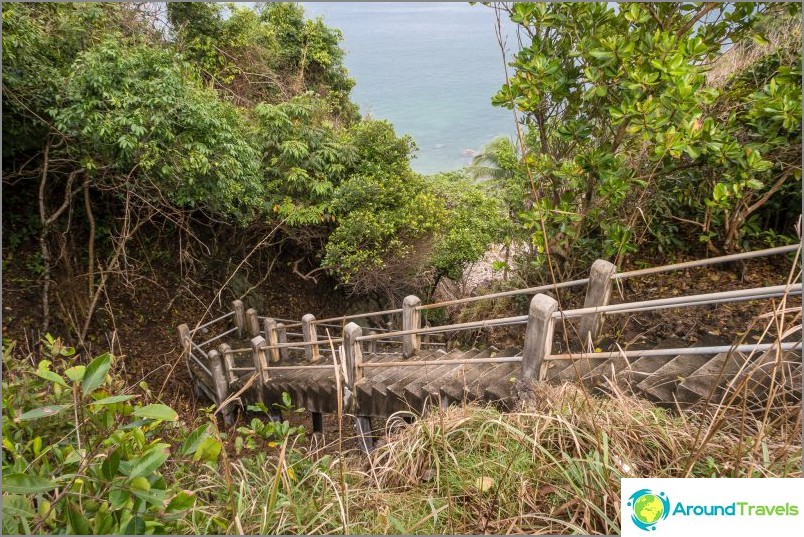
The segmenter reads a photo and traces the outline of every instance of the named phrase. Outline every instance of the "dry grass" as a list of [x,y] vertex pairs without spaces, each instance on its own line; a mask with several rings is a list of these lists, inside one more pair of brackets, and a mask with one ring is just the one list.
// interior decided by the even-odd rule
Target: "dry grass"
[[735,45],[719,57],[707,74],[707,82],[711,87],[720,88],[726,85],[735,74],[743,72],[765,57],[781,49],[793,46],[795,50],[800,50],[802,35],[801,18],[788,18],[780,23],[773,25],[765,35],[767,43],[762,45],[752,42],[742,42]]
[[[284,445],[277,458],[261,453],[231,463],[238,513],[227,513],[225,500],[227,485],[217,472],[209,471],[193,478],[209,505],[189,520],[188,532],[317,533],[452,533],[619,534],[619,484],[622,477],[801,477],[801,406],[777,405],[773,416],[717,407],[694,411],[672,412],[632,396],[593,397],[575,385],[533,385],[533,396],[516,412],[502,413],[490,407],[470,406],[436,410],[427,418],[398,428],[367,460],[354,453],[323,457],[300,446]],[[345,473],[343,485],[338,478],[341,468]]]

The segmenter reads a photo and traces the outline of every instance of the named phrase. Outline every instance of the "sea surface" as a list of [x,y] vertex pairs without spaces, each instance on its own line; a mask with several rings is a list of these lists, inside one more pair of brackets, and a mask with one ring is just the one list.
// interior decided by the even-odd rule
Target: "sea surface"
[[[405,2],[371,3],[303,2],[307,17],[323,16],[325,23],[342,31],[344,39],[341,45],[346,52],[345,63],[356,83],[351,95],[364,115],[392,121],[398,134],[411,134],[419,148],[411,165],[417,171],[428,174],[460,168],[470,163],[472,154],[498,135],[515,136],[515,124],[511,111],[491,106],[491,98],[505,82],[504,59],[495,33],[496,19],[492,8],[477,4],[446,2]],[[513,25],[505,18],[503,29],[509,50],[513,42]]]

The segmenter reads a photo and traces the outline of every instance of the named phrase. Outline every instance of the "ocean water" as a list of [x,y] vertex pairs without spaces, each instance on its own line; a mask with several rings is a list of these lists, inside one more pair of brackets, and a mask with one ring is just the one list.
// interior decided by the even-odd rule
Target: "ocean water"
[[[321,15],[328,26],[341,29],[344,37],[342,45],[346,52],[345,63],[356,83],[351,95],[364,115],[392,121],[398,134],[411,134],[419,148],[411,165],[417,171],[428,174],[460,168],[470,163],[472,151],[477,151],[498,135],[515,136],[515,123],[511,111],[491,106],[491,98],[505,82],[504,61],[495,33],[496,21],[493,9],[478,4],[437,2],[346,3],[328,2],[303,2],[308,17]],[[505,19],[504,29],[509,49],[513,39],[512,24]]]

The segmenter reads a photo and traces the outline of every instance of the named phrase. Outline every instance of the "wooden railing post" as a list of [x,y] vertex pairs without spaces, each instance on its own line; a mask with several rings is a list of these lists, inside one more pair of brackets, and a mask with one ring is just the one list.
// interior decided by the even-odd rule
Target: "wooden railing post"
[[237,334],[238,338],[243,339],[245,336],[246,331],[245,314],[244,303],[240,300],[234,300],[232,303],[234,314],[234,319],[235,325],[237,329]]
[[[276,328],[277,324],[275,320],[270,318],[265,318],[263,322],[265,337],[269,345],[273,346],[279,344]],[[269,349],[270,362],[275,363],[280,360],[280,349],[274,349]]]
[[[616,265],[598,258],[592,265],[583,308],[606,306],[609,301],[612,289],[612,277],[616,271]],[[580,323],[580,334],[584,348],[597,338],[602,327],[603,313],[590,313],[582,316]]]
[[345,357],[345,364],[348,377],[346,380],[346,385],[354,395],[354,387],[356,382],[361,379],[363,375],[362,362],[362,350],[361,343],[355,340],[362,335],[362,328],[354,322],[351,322],[344,327],[343,334],[343,342]]
[[[302,317],[302,331],[305,342],[311,343],[317,343],[317,333],[315,323],[314,325],[315,316],[311,314],[307,314]],[[320,356],[319,351],[319,346],[316,344],[311,345],[306,345],[305,350],[307,359],[314,362],[318,360]]]
[[264,403],[264,393],[263,386],[269,379],[267,353],[262,347],[267,344],[265,339],[261,336],[256,336],[250,340],[255,369],[259,376],[258,378],[259,386],[257,386],[257,401]]
[[180,324],[178,327],[179,336],[179,340],[181,347],[183,351],[189,353],[191,346],[191,339],[190,332],[189,328],[187,324]]
[[180,324],[178,327],[180,345],[185,357],[185,361],[191,380],[196,381],[190,367],[190,354],[192,349],[191,344],[191,337],[189,328],[187,324]]
[[[376,340],[369,340],[367,344],[367,352],[370,354],[374,354],[376,351]],[[373,336],[377,334],[377,330],[369,330],[369,335]]]
[[[287,331],[285,325],[282,323],[277,323],[275,329],[278,344],[283,345],[287,343]],[[289,348],[280,348],[279,351],[280,360],[286,361],[289,356]]]
[[[412,330],[420,328],[420,312],[415,308],[421,304],[421,300],[414,295],[409,295],[403,299],[402,313],[403,319],[402,331]],[[420,338],[419,334],[402,335],[403,343],[403,357],[407,358],[416,354],[420,348]]]
[[371,422],[368,416],[359,414],[359,409],[354,408],[357,401],[355,390],[355,385],[363,378],[362,355],[361,343],[356,339],[362,335],[362,328],[354,322],[351,322],[344,327],[343,334],[343,344],[345,359],[345,367],[347,374],[346,384],[351,394],[350,409],[356,416],[357,426],[361,450],[365,453],[369,453],[373,448],[373,439],[371,433]]
[[[209,361],[208,362],[210,370],[212,373],[212,379],[215,389],[216,403],[219,407],[228,397],[229,386],[224,369],[223,358],[217,350],[213,349],[208,352]],[[226,409],[222,412],[224,421],[227,425],[231,424],[233,420],[233,414],[231,409]]]
[[260,335],[260,329],[258,315],[256,309],[250,307],[245,313],[245,323],[248,333],[248,337],[255,337]]
[[234,358],[230,345],[224,343],[218,346],[218,351],[221,355],[223,359],[224,373],[229,384],[233,383],[237,380],[237,376],[232,369],[235,367]]
[[523,352],[522,371],[523,380],[542,379],[543,361],[545,356],[550,354],[552,345],[554,322],[552,315],[558,308],[558,301],[544,294],[537,294],[532,299],[530,305]]

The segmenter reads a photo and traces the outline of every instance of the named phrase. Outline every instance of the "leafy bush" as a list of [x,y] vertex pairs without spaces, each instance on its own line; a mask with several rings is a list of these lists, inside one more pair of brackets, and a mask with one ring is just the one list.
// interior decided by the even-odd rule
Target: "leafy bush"
[[164,404],[142,404],[135,393],[128,393],[119,379],[110,373],[115,358],[106,352],[86,365],[70,365],[68,359],[75,351],[60,340],[48,336],[42,344],[50,359],[40,361],[34,370],[27,362],[12,356],[13,343],[3,342],[2,442],[3,446],[3,532],[15,534],[65,531],[72,534],[151,533],[170,533],[196,502],[195,492],[178,488],[166,470],[173,446],[164,441],[165,436],[186,435],[171,457],[216,462],[222,444],[211,435],[209,424],[189,433],[180,426],[176,412]]
[[[664,245],[673,244],[674,226],[694,231],[712,249],[734,250],[741,245],[749,217],[776,196],[790,194],[800,173],[801,101],[800,52],[792,53],[784,40],[767,54],[770,68],[745,70],[722,89],[709,82],[707,72],[724,54],[725,44],[737,43],[737,55],[781,19],[799,21],[790,27],[800,27],[801,5],[653,3],[606,4],[602,3],[517,3],[504,8],[527,37],[513,63],[514,75],[492,100],[497,105],[519,110],[526,129],[520,166],[491,167],[490,171],[522,172],[532,182],[520,219],[543,263],[550,252],[559,279],[571,278],[598,256],[620,260],[643,244],[652,234]],[[797,52],[801,39],[788,39]],[[793,207],[795,199],[782,205]]]

